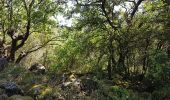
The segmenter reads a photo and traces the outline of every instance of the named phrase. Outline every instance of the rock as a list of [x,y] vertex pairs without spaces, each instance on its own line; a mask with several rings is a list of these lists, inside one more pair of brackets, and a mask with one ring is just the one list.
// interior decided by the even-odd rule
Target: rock
[[71,88],[72,82],[63,82],[61,85],[61,89],[64,90],[68,88]]
[[81,83],[82,84],[80,79],[78,79],[74,81],[73,84],[74,86],[80,88]]
[[0,95],[0,100],[7,100],[8,98],[9,97],[5,94],[1,94],[3,95]]
[[91,92],[95,90],[98,89],[98,83],[95,81],[91,79],[82,79],[81,82],[81,90],[82,90],[88,93],[88,94],[93,93]]
[[63,82],[61,85],[61,89],[63,90],[70,89],[68,90],[73,89],[75,93],[76,92],[78,92],[76,93],[81,92],[81,80],[79,79],[77,79],[74,81]]
[[52,88],[42,84],[38,84],[40,85],[34,85],[28,92],[29,95],[35,98],[38,98],[38,100],[40,99],[41,100],[47,100],[44,98],[50,97],[48,96],[52,94]]
[[6,58],[0,58],[0,71],[2,71],[8,64],[8,62]]
[[24,94],[23,91],[16,83],[12,82],[5,82],[0,84],[0,88],[5,90],[5,93],[9,96],[15,95],[18,94],[23,95]]
[[36,73],[40,74],[44,74],[46,69],[45,68],[42,64],[36,63],[32,65],[29,69],[30,71]]
[[69,76],[69,80],[73,82],[76,80],[76,76],[73,74]]
[[10,99],[7,100],[34,100],[32,97],[28,96],[22,96],[18,95],[14,95],[8,98]]
[[73,83],[71,82],[63,82],[62,85],[63,87],[67,87]]
[[46,86],[40,85],[36,85],[34,86],[29,90],[29,94],[33,96],[34,97],[41,94],[41,93],[45,87]]

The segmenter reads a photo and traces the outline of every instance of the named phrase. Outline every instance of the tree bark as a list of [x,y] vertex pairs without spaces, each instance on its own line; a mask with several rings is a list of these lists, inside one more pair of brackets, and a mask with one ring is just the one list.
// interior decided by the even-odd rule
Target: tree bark
[[16,51],[17,40],[13,39],[15,40],[12,40],[11,48],[10,53],[10,55],[8,59],[9,61],[14,62],[15,61],[15,57]]
[[107,68],[108,74],[108,79],[111,80],[112,78],[112,72],[111,67],[112,69],[111,59],[111,55],[108,60],[108,64]]
[[144,70],[143,74],[145,74],[148,66],[148,57],[149,59],[148,54],[148,48],[150,43],[149,42],[149,36],[146,40],[146,45],[144,49],[144,53],[143,64],[143,72]]

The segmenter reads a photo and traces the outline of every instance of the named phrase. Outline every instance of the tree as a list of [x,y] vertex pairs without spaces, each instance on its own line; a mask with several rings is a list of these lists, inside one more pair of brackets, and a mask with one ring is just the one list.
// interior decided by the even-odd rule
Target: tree
[[[1,0],[0,3],[1,12],[0,21],[1,19],[0,33],[3,34],[3,38],[2,42],[3,46],[7,45],[11,45],[10,46],[9,52],[7,56],[8,60],[13,62],[18,63],[26,56],[30,53],[39,49],[45,46],[49,41],[49,40],[53,40],[55,39],[50,39],[46,40],[46,42],[40,46],[33,48],[31,48],[31,50],[23,52],[18,53],[17,51],[24,46],[30,35],[39,33],[43,33],[48,34],[52,32],[51,30],[54,26],[55,28],[55,22],[50,18],[56,13],[57,9],[58,2],[53,1],[49,0],[44,1],[42,0],[27,0],[29,1],[23,0],[20,1],[16,0]],[[6,37],[7,34],[10,38],[10,39]]]
[[[90,30],[87,32],[92,32],[93,34],[93,31],[98,30],[97,32],[100,33],[99,31],[102,31],[101,36],[103,35],[104,43],[101,43],[103,47],[103,45],[107,48],[104,54],[101,55],[107,55],[108,63],[107,67],[108,75],[109,79],[111,79],[113,70],[116,71],[115,67],[123,67],[124,71],[126,71],[125,60],[127,53],[128,55],[128,50],[129,40],[125,39],[128,35],[128,33],[125,33],[129,30],[132,23],[132,20],[134,16],[137,11],[139,6],[142,2],[144,0],[140,0],[136,2],[134,0],[133,3],[131,3],[135,6],[133,8],[129,9],[125,7],[126,11],[115,11],[115,7],[119,5],[120,5],[124,6],[128,1],[122,2],[124,1],[111,1],[107,0],[91,1],[87,1],[75,0],[75,2],[76,8],[72,11],[70,12],[75,12],[73,11],[80,13],[81,15],[80,19],[78,21],[78,27],[84,28]],[[119,56],[118,57],[118,60],[117,58],[115,55]],[[128,12],[131,10],[132,9],[132,12]],[[99,58],[101,58],[100,55]],[[96,29],[99,28],[101,29]]]
[[[134,75],[138,76],[139,75],[143,76],[146,74],[149,67],[149,59],[152,54],[152,52],[156,49],[155,45],[157,45],[156,41],[163,41],[159,44],[164,43],[161,45],[166,45],[165,41],[167,42],[168,39],[164,40],[160,39],[158,34],[164,32],[162,28],[165,24],[160,22],[156,23],[158,18],[158,12],[162,11],[164,5],[163,1],[147,1],[141,0],[135,1],[128,1],[130,0],[124,1],[120,0],[114,1],[111,0],[87,1],[76,0],[72,3],[76,5],[71,10],[66,12],[66,16],[70,17],[72,15],[74,19],[74,14],[80,14],[80,16],[75,18],[77,19],[74,26],[76,30],[83,32],[81,36],[82,41],[85,37],[88,42],[84,42],[84,45],[88,45],[87,47],[91,45],[92,40],[97,42],[93,42],[93,50],[89,51],[94,53],[93,58],[96,62],[98,67],[100,63],[102,67],[99,69],[107,69],[109,79],[112,79],[113,72],[121,75],[124,77],[128,76],[130,77]],[[120,7],[121,9],[117,10],[115,9]],[[163,49],[167,49],[164,46]],[[163,35],[167,36],[167,32],[166,34]],[[154,9],[158,7],[159,9]],[[107,62],[107,67],[105,66]],[[162,18],[159,19],[162,20]]]

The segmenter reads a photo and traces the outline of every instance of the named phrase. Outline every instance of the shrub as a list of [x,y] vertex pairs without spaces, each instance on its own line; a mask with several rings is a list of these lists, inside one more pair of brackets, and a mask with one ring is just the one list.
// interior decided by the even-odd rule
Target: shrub
[[170,86],[166,86],[168,87],[165,87],[156,91],[155,90],[152,94],[152,99],[155,100],[169,100],[170,98]]
[[151,57],[150,55],[149,64],[149,68],[147,73],[146,76],[147,79],[150,80],[158,86],[163,86],[165,84],[169,83],[170,77],[170,61],[167,54],[165,53],[167,52],[159,51],[160,52],[156,51],[158,52],[153,53]]

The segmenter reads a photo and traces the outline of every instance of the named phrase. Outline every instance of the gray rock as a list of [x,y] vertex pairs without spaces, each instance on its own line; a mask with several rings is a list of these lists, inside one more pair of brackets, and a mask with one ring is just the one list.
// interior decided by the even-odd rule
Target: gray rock
[[6,58],[0,58],[0,71],[2,71],[8,64],[8,62]]
[[23,91],[16,83],[12,82],[4,82],[6,83],[1,83],[0,86],[0,88],[5,90],[5,93],[9,96],[15,95],[18,94],[23,95]]
[[73,87],[78,90],[81,90],[81,84],[82,84],[80,79],[77,79],[74,81],[63,82],[61,85],[61,87],[64,91],[64,89]]
[[30,71],[36,73],[40,74],[44,74],[46,69],[45,68],[42,64],[36,63],[32,65],[29,69]]
[[86,92],[89,94],[93,93],[91,92],[97,89],[99,88],[97,87],[99,87],[97,82],[91,79],[82,79],[81,82],[80,86],[81,84],[81,90],[85,91]]

